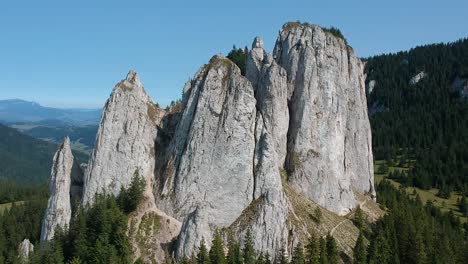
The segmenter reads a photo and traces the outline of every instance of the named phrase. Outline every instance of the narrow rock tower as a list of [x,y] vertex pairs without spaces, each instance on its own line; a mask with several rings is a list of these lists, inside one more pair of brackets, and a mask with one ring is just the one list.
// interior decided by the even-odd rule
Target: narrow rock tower
[[[54,156],[49,187],[50,196],[48,202],[42,225],[41,234],[41,241],[47,241],[53,238],[55,230],[59,227],[65,229],[69,224],[72,213],[72,201],[79,198],[71,195],[80,193],[80,188],[79,183],[82,182],[82,174],[81,170],[74,160],[70,145],[70,141],[68,137],[66,137]],[[73,192],[70,190],[76,190]]]

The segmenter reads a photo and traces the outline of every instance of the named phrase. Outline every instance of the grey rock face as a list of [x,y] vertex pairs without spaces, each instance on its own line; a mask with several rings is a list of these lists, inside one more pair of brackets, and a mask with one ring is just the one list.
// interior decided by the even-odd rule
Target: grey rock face
[[19,244],[18,249],[18,256],[20,260],[22,263],[26,263],[28,260],[29,256],[34,250],[34,245],[28,240],[30,239],[25,239]]
[[246,77],[242,76],[238,67],[223,56],[215,56],[184,86],[181,111],[170,109],[166,111],[154,107],[135,72],[130,72],[126,78],[116,85],[104,109],[92,156],[87,166],[84,179],[70,175],[67,182],[54,188],[75,197],[83,197],[83,204],[91,204],[96,194],[102,192],[117,194],[122,187],[128,187],[136,170],[145,180],[144,200],[131,215],[129,221],[129,234],[135,256],[149,262],[153,260],[163,262],[166,250],[175,243],[175,257],[190,255],[203,238],[209,246],[215,229],[230,230],[241,240],[248,230],[253,234],[255,249],[275,255],[282,248],[287,248],[288,240],[295,236],[290,229],[291,189],[335,213],[345,214],[357,205],[353,191],[374,194],[370,127],[367,112],[363,65],[343,40],[324,31],[320,27],[289,23],[284,26],[278,38],[273,56],[267,53],[260,38],[256,37],[247,58]]
[[[180,245],[184,245],[184,250],[178,252],[186,253],[194,249],[191,245],[197,245],[203,237],[206,241],[211,241],[211,231],[204,229],[208,226],[219,227],[225,227],[230,225],[250,203],[253,197],[254,186],[253,167],[253,156],[255,145],[254,129],[255,123],[256,103],[252,86],[248,80],[241,76],[239,68],[227,59],[220,56],[214,56],[209,64],[204,66],[191,83],[191,87],[186,88],[187,97],[185,109],[178,126],[174,140],[174,166],[163,187],[162,199],[171,199],[177,218],[182,219],[188,216],[185,220],[179,237]],[[198,217],[202,213],[194,213],[195,208],[203,213],[203,217]],[[204,237],[192,235],[195,233],[205,235]]]
[[370,80],[368,84],[368,93],[371,94],[376,86],[377,84],[376,80]]
[[47,241],[53,238],[56,227],[66,228],[69,224],[72,213],[72,198],[79,199],[80,189],[79,184],[82,180],[83,175],[79,167],[74,160],[71,150],[69,137],[66,137],[64,141],[60,146],[54,156],[50,182],[49,185],[50,196],[42,225],[41,236],[41,241]]
[[288,147],[287,167],[290,172],[289,182],[309,198],[324,207],[338,214],[345,214],[357,205],[352,189],[374,193],[370,127],[367,115],[364,79],[361,62],[343,40],[338,38],[316,26],[303,25],[295,23],[288,23],[283,27],[275,47],[274,56],[278,64],[286,70],[288,77],[289,116]]
[[253,85],[256,92],[257,104],[264,121],[266,129],[270,132],[274,143],[277,160],[277,164],[278,168],[283,168],[287,150],[287,135],[289,124],[289,120],[287,82],[287,78],[286,71],[273,60],[267,58],[273,58],[263,48],[263,41],[257,36],[253,42],[252,49],[247,57],[246,76]]
[[420,72],[411,78],[409,82],[410,85],[414,85],[418,83],[420,81],[425,77],[428,76],[426,75],[428,74],[423,71]]
[[127,188],[136,172],[145,179],[150,178],[154,179],[154,143],[156,136],[156,125],[160,122],[163,113],[156,109],[146,93],[136,72],[130,71],[125,79],[116,85],[104,109],[99,127],[93,152],[85,174],[85,184],[82,203],[87,204],[93,201],[96,194],[104,192],[117,195],[122,187]]

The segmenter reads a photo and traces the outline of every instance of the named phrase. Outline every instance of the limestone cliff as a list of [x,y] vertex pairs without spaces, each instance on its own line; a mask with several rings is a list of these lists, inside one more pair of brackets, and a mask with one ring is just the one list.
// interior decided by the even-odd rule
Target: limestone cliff
[[144,178],[153,178],[154,164],[154,143],[156,135],[156,126],[163,115],[155,107],[145,91],[138,75],[131,70],[125,79],[116,85],[104,108],[96,139],[95,146],[86,171],[85,176],[83,199],[83,204],[87,204],[93,201],[96,193],[104,192],[111,194],[117,194],[122,187],[127,188],[130,184],[135,172]]
[[[129,232],[134,254],[146,262],[163,262],[166,251],[174,249],[174,256],[178,258],[192,253],[204,238],[209,247],[215,229],[231,233],[241,240],[248,230],[252,233],[256,249],[273,255],[281,248],[289,249],[308,234],[311,210],[317,209],[327,211],[327,219],[338,225],[345,221],[352,236],[356,236],[357,230],[350,221],[340,217],[357,207],[359,193],[374,195],[373,170],[370,127],[367,115],[366,96],[362,63],[342,38],[317,26],[287,22],[280,32],[273,55],[264,50],[262,39],[256,37],[247,57],[246,76],[242,76],[240,68],[228,59],[216,54],[184,87],[181,104],[166,110],[156,108],[146,93],[137,74],[132,71],[116,85],[104,109],[93,152],[85,172],[83,190],[70,191],[77,197],[82,195],[83,205],[91,204],[98,192],[117,194],[123,188],[127,188],[136,172],[146,180],[143,203],[130,215]],[[69,183],[55,185],[53,193],[67,193],[72,177],[65,177]],[[323,224],[315,228],[323,233],[336,230],[335,226]],[[349,253],[354,239],[349,239],[342,247]]]
[[42,224],[41,237],[41,241],[46,241],[52,239],[55,231],[57,227],[66,228],[69,224],[72,213],[72,203],[73,199],[78,199],[77,195],[81,192],[79,183],[82,182],[82,172],[80,168],[74,160],[70,145],[70,141],[68,137],[66,137],[54,156],[49,187],[50,195]]
[[310,199],[338,214],[345,214],[357,206],[353,190],[374,194],[370,127],[367,114],[363,68],[362,63],[343,39],[317,26],[294,23],[286,23],[281,31],[274,50],[274,58],[287,72],[288,79],[289,119],[286,168],[290,173],[288,181]]

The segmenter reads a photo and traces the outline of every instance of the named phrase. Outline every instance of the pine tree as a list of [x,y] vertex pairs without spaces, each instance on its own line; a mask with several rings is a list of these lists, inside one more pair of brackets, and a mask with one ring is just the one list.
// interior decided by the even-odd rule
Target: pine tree
[[238,242],[234,239],[232,235],[229,236],[228,245],[228,249],[227,260],[228,264],[242,264],[242,256],[240,250],[240,246]]
[[320,264],[327,264],[331,263],[329,261],[327,248],[327,244],[324,238],[322,236],[320,239]]
[[197,264],[210,264],[210,260],[208,251],[204,239],[202,239],[199,246],[198,253],[196,259]]
[[319,241],[314,233],[308,238],[308,243],[306,247],[306,263],[309,264],[319,264],[320,262],[320,241]]
[[356,226],[357,226],[359,230],[362,230],[364,227],[365,221],[365,217],[360,207],[361,206],[358,206],[355,212],[354,217],[354,222]]
[[356,264],[366,264],[367,262],[367,249],[364,240],[364,236],[363,238],[362,232],[360,232],[353,252],[353,263]]
[[224,246],[222,238],[220,233],[217,229],[214,234],[212,242],[212,246],[209,252],[210,259],[212,264],[225,264],[227,263],[226,258],[224,254]]
[[305,264],[305,260],[304,251],[301,243],[297,243],[299,244],[294,248],[294,252],[293,252],[291,264]]
[[256,259],[256,255],[253,243],[253,238],[251,233],[250,230],[248,230],[245,237],[245,241],[243,250],[243,254],[244,264],[255,264]]
[[330,263],[339,263],[339,258],[338,251],[335,239],[329,234],[326,238],[326,243],[327,253],[328,259]]

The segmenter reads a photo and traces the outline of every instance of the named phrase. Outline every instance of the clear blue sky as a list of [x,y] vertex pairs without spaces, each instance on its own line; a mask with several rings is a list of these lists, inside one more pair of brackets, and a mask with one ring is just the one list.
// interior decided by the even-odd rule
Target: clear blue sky
[[267,50],[272,51],[279,30],[285,22],[298,20],[315,24],[339,27],[360,57],[408,49],[417,45],[438,42],[447,42],[468,36],[468,1],[397,0],[387,1],[350,0],[346,1],[254,1],[165,1],[119,1],[11,1],[2,1],[0,16],[0,99],[17,98],[36,101],[44,105],[59,107],[101,107],[118,81],[124,78],[129,69],[134,69],[139,73],[147,91],[154,101],[164,105],[179,97],[184,83],[205,63],[216,53],[226,54],[234,44],[239,46],[250,45],[256,35],[263,37]]

